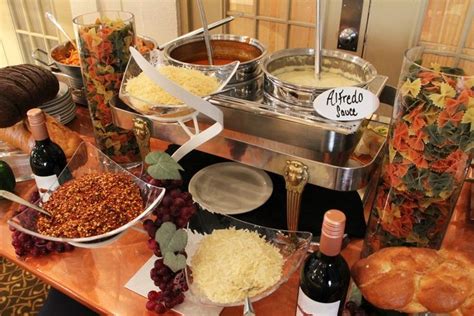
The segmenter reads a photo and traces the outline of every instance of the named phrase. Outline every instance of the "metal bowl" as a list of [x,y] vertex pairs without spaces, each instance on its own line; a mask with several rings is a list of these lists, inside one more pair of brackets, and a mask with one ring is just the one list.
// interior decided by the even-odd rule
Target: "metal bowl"
[[[49,67],[53,67],[58,69],[62,73],[68,76],[72,77],[72,80],[82,83],[82,79],[81,66],[62,63],[59,60],[68,55],[71,50],[74,49],[73,45],[68,41],[59,44],[55,46],[50,50],[49,54],[43,50],[38,48],[33,52],[32,57],[37,61]],[[149,37],[137,35],[137,40],[141,41],[142,45],[137,46],[147,51],[157,47],[157,42]]]
[[[261,76],[262,72],[260,64],[267,51],[264,45],[256,39],[245,36],[234,35],[230,34],[219,34],[215,35],[211,35],[211,42],[214,58],[220,59],[239,60],[240,64],[235,74],[229,83],[229,88],[234,88],[235,84],[240,87],[234,91],[241,89],[244,82],[248,84],[247,91],[244,95],[240,95],[236,92],[234,93],[236,97],[249,98],[245,96],[258,95],[257,91],[248,93],[248,89],[258,86],[252,83],[253,80]],[[187,38],[165,47],[164,52],[164,56],[168,61],[172,65],[188,67],[203,71],[207,71],[211,69],[215,69],[218,65],[201,65],[193,62],[207,59],[207,54],[203,35],[197,37]]]
[[[306,111],[313,111],[312,102],[316,96],[325,91],[335,87],[315,87],[295,84],[281,80],[274,74],[285,67],[314,67],[314,49],[306,48],[298,48],[294,49],[287,49],[278,51],[266,57],[261,64],[265,75],[264,86],[264,94],[272,98],[265,98],[266,102],[273,104],[271,100],[276,99],[282,101],[274,103],[281,107],[283,103],[288,107],[294,107]],[[369,83],[377,76],[377,71],[373,65],[359,57],[337,51],[329,50],[322,50],[322,71],[334,68],[340,70],[342,75],[346,74],[352,78],[356,78],[359,83],[353,86],[365,87]]]

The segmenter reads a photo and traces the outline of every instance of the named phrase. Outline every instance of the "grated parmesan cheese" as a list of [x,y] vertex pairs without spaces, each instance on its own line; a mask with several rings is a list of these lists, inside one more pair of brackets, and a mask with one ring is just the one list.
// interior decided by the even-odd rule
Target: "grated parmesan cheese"
[[214,230],[211,234],[204,237],[201,241],[196,252],[192,258],[191,262],[193,277],[193,282],[206,297],[216,303],[226,304],[243,301],[246,296],[252,297],[262,292],[277,283],[281,279],[283,264],[283,258],[278,249],[267,242],[254,231],[230,229]]
[[[206,96],[216,91],[219,84],[216,78],[208,76],[199,71],[180,67],[170,66],[161,66],[156,68],[161,74],[191,93],[200,96]],[[126,92],[132,96],[152,104],[158,104],[175,105],[182,104],[182,101],[172,96],[165,91],[147,76],[142,72],[141,74],[128,80],[125,87]],[[133,105],[146,112],[152,109],[147,103],[134,100]]]

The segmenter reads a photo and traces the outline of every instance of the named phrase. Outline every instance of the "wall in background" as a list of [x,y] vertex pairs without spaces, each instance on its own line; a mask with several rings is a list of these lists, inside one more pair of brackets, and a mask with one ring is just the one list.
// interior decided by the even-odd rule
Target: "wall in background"
[[135,16],[136,29],[138,34],[148,36],[154,39],[159,43],[163,43],[178,36],[178,11],[177,0],[88,0],[71,0],[71,11],[73,16],[93,11],[102,10],[122,10],[132,12]]

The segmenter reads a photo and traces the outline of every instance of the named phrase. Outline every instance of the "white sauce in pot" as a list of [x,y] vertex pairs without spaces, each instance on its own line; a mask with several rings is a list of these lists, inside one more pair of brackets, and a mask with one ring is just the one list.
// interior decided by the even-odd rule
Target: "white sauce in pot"
[[351,77],[343,75],[339,69],[323,69],[318,80],[315,76],[314,71],[314,67],[309,66],[299,67],[290,66],[279,69],[272,74],[283,81],[294,84],[315,87],[319,88],[328,87],[332,87],[353,86],[361,83],[359,79],[352,75]]

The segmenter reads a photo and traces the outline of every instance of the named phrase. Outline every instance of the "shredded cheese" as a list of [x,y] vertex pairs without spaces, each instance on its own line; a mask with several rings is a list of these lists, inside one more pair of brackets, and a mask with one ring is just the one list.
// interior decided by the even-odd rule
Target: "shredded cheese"
[[[134,101],[133,105],[144,112],[151,110],[150,104],[152,105],[156,104],[175,105],[182,104],[182,101],[172,96],[166,92],[147,76],[143,73],[127,81],[125,91],[131,96],[147,102]],[[216,91],[219,84],[216,78],[208,76],[201,72],[196,70],[172,66],[161,66],[156,69],[163,75],[191,93],[200,96],[206,96]]]
[[214,230],[211,234],[204,237],[201,241],[196,252],[192,258],[191,262],[193,277],[193,281],[199,290],[209,299],[214,302],[225,304],[243,301],[246,296],[252,297],[262,292],[277,283],[281,279],[283,264],[283,258],[277,248],[267,242],[254,231],[230,229]]

